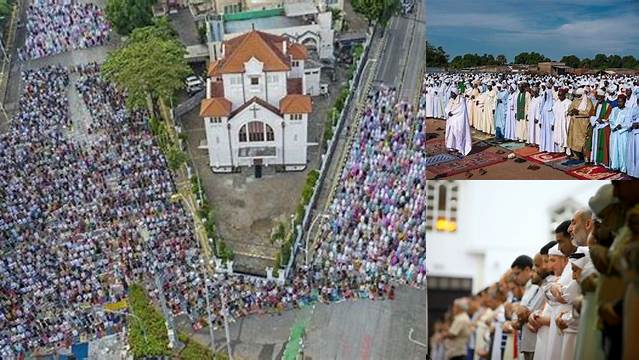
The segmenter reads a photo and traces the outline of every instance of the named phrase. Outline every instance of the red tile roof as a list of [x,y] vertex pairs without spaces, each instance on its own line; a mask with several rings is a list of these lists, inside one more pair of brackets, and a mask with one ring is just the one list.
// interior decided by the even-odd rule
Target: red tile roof
[[264,64],[264,71],[286,71],[290,70],[289,62],[283,51],[283,44],[287,38],[254,30],[245,34],[224,42],[225,52],[224,59],[220,60],[215,70],[221,73],[239,73],[244,72],[244,63],[253,57]]
[[280,112],[284,114],[297,113],[308,113],[312,112],[312,105],[310,96],[306,95],[292,94],[286,96],[280,100]]
[[308,52],[305,46],[302,45],[298,43],[291,43],[288,48],[288,52],[291,56],[293,60],[305,60],[308,56]]
[[230,101],[222,97],[216,97],[214,98],[204,99],[201,104],[200,112],[200,116],[203,117],[224,116],[228,117],[231,112],[231,107],[232,105]]

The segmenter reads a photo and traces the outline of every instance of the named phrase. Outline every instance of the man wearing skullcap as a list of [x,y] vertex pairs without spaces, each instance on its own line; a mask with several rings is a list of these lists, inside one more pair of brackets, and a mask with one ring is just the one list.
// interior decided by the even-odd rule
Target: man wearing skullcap
[[592,126],[589,119],[591,113],[593,109],[593,105],[588,96],[585,92],[584,88],[578,88],[575,93],[572,103],[568,112],[570,116],[570,125],[568,131],[568,145],[571,150],[572,154],[581,160],[588,159],[590,155],[590,147],[586,146],[587,139],[591,138],[592,134]]
[[628,135],[632,125],[631,110],[626,107],[626,95],[620,93],[617,98],[617,107],[613,108],[609,120],[611,132],[610,139],[610,168],[617,171],[626,172],[626,157],[628,141]]
[[635,105],[632,109],[631,114],[631,125],[628,134],[628,143],[626,156],[627,160],[627,174],[634,177],[639,178],[639,96],[635,96]]
[[566,98],[566,89],[558,89],[558,99],[554,102],[553,107],[554,122],[553,131],[553,141],[555,144],[558,152],[565,152],[570,153],[567,142],[568,134],[568,128],[570,124],[570,118],[568,113],[571,103],[571,101]]
[[602,164],[607,166],[609,163],[609,141],[610,133],[609,118],[613,108],[612,104],[605,99],[605,93],[603,90],[599,89],[596,94],[596,100],[597,102],[594,113],[590,118],[590,122],[593,128],[591,152],[590,161],[595,164]]
[[495,127],[496,139],[500,140],[504,139],[504,132],[506,123],[508,95],[508,91],[503,84],[497,84],[497,93],[495,111],[494,117],[495,121]]
[[449,150],[456,151],[465,156],[471,151],[472,145],[472,137],[468,117],[465,98],[463,96],[459,96],[459,91],[456,87],[451,89],[450,99],[445,109],[448,118],[446,122],[445,139],[446,146]]

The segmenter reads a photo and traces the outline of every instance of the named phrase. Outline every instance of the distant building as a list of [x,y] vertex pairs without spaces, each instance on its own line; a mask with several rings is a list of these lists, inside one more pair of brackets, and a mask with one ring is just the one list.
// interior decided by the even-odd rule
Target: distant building
[[256,170],[262,166],[276,165],[285,170],[304,170],[307,160],[307,121],[313,107],[308,92],[310,82],[319,89],[319,76],[307,76],[305,64],[308,59],[307,49],[301,44],[289,41],[286,37],[253,30],[245,34],[222,42],[220,57],[209,66],[206,98],[201,102],[200,116],[204,118],[210,165],[214,172],[229,172],[238,167],[256,166]]
[[561,62],[540,62],[537,66],[537,71],[542,74],[551,75],[559,75],[572,74],[574,69],[572,67],[568,66]]

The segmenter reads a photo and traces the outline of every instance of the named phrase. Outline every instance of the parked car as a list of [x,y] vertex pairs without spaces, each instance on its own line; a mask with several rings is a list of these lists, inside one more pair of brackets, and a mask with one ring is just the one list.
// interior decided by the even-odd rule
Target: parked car
[[192,76],[187,77],[185,80],[186,90],[189,95],[192,95],[200,91],[204,90],[204,86],[205,84],[202,78],[201,77],[192,75]]

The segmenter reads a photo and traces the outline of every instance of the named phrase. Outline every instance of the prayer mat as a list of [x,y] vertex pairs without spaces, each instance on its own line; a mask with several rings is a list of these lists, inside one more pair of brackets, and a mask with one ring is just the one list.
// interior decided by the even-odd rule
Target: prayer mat
[[426,156],[425,161],[426,166],[433,166],[438,164],[447,162],[460,159],[459,158],[459,157],[452,154],[444,153],[440,154],[438,154],[431,156]]
[[598,165],[587,165],[568,172],[567,174],[579,179],[588,180],[606,180],[614,176],[619,175],[616,171],[609,170],[602,166]]
[[513,151],[523,148],[525,145],[524,143],[516,142],[508,142],[497,145],[508,150]]
[[542,164],[546,164],[551,162],[562,161],[567,161],[567,156],[563,153],[554,153],[538,152],[540,153],[533,154],[526,157],[527,160],[538,163]]
[[447,150],[445,144],[444,139],[438,138],[439,139],[434,139],[426,141],[426,155],[429,156],[433,156],[439,154],[443,154],[447,153]]
[[514,153],[518,156],[522,157],[526,157],[534,154],[539,152],[539,150],[537,147],[533,147],[525,146],[524,147],[514,150]]
[[567,172],[584,166],[584,162],[579,160],[573,159],[569,160],[563,160],[553,161],[546,164],[547,165],[555,169]]
[[607,180],[633,180],[637,179],[633,177],[623,173],[619,173],[615,175],[606,179]]
[[476,153],[478,154],[469,155],[461,159],[440,164],[433,166],[428,166],[426,170],[427,175],[427,179],[436,179],[450,176],[476,169],[486,167],[505,161],[506,157],[490,152]]

